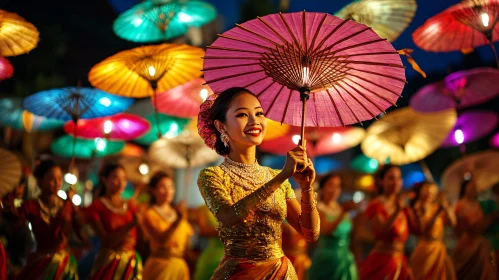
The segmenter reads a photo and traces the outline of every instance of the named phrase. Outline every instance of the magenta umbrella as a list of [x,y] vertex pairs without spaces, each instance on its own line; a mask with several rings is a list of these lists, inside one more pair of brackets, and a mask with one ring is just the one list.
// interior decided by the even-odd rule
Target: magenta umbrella
[[204,76],[207,82],[216,93],[232,87],[245,87],[257,95],[269,119],[303,128],[301,134],[303,140],[305,126],[328,127],[343,126],[374,118],[397,101],[405,84],[405,71],[398,53],[389,42],[381,38],[369,27],[349,20],[343,20],[325,13],[312,13],[303,11],[295,13],[273,14],[248,21],[222,34],[207,50],[204,62]]
[[499,133],[495,134],[491,139],[490,144],[492,147],[499,148]]
[[205,85],[205,80],[202,78],[196,78],[182,85],[176,87],[163,93],[157,94],[155,102],[152,102],[153,104],[160,113],[182,118],[188,118],[197,116],[201,105],[207,97],[213,94],[213,92],[209,86]]
[[413,95],[410,101],[410,106],[417,111],[424,112],[434,112],[452,108],[461,109],[480,104],[492,99],[499,95],[499,70],[493,68],[484,67],[456,72],[447,76],[444,80],[425,86]]
[[0,81],[13,77],[14,69],[12,65],[8,59],[0,56]]
[[499,115],[492,111],[469,111],[459,115],[458,119],[454,127],[441,146],[445,148],[457,146],[480,139],[493,131],[497,125],[499,120]]
[[99,138],[106,138],[112,140],[122,140],[126,141],[135,139],[145,134],[150,129],[150,125],[148,121],[136,115],[125,113],[122,113],[108,117],[79,120],[77,124],[77,128],[75,131],[75,123],[69,120],[64,126],[65,132],[77,137],[90,139]]

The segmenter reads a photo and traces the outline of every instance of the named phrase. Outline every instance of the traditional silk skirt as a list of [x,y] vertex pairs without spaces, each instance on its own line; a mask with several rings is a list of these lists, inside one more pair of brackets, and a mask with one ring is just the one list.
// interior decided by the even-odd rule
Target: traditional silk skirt
[[214,280],[221,280],[225,279],[234,280],[265,280],[269,279],[276,280],[298,280],[296,273],[290,261],[285,256],[278,259],[272,260],[254,261],[224,257],[220,265],[214,273],[211,279]]
[[149,257],[146,262],[144,267],[143,278],[145,280],[190,280],[190,275],[188,266],[184,259],[179,257],[160,258],[154,257]]
[[415,279],[418,280],[436,279],[443,280],[455,280],[456,278],[455,269],[452,261],[448,255],[445,245],[440,241],[431,241],[422,239],[418,243],[410,259],[410,263]]
[[496,279],[496,269],[494,266],[494,255],[488,241],[483,236],[473,236],[471,237],[465,234],[459,240],[455,250],[453,258],[456,271],[457,279],[490,280]]
[[97,280],[111,280],[115,279],[132,280],[138,280],[142,279],[142,261],[140,255],[134,251],[129,250],[119,251],[107,249],[101,249],[96,256],[90,279]]
[[35,252],[28,257],[27,264],[16,278],[20,280],[31,279],[76,280],[78,279],[77,266],[77,262],[74,256],[64,249],[55,253],[43,254]]
[[402,252],[381,252],[374,250],[360,266],[360,280],[384,280],[388,279],[393,280],[412,280],[413,277],[406,258]]

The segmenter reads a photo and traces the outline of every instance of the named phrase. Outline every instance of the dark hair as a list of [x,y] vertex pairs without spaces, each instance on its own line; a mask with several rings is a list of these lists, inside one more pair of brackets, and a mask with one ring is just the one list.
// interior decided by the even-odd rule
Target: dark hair
[[18,186],[23,185],[27,185],[28,178],[24,175],[22,175],[19,181]]
[[491,188],[492,191],[495,192],[499,191],[499,182],[498,182],[494,184],[493,184]]
[[156,203],[156,200],[154,196],[151,192],[151,190],[156,189],[159,182],[161,180],[165,178],[170,178],[170,177],[166,172],[162,171],[159,171],[155,173],[151,178],[148,185],[149,187],[150,200],[150,204],[152,205]]
[[[239,95],[245,93],[250,94],[256,97],[252,92],[244,88],[240,87],[234,87],[226,90],[220,93],[218,97],[215,99],[214,103],[211,108],[210,117],[211,121],[214,122],[216,120],[222,122],[226,122],[226,113],[233,99]],[[221,155],[228,155],[230,151],[230,148],[224,145],[220,138],[221,134],[216,128],[214,124],[212,123],[216,135],[216,139],[215,148],[216,152]]]
[[415,195],[413,199],[411,200],[410,205],[412,207],[414,207],[415,203],[419,200],[421,191],[423,187],[423,186],[428,185],[433,183],[429,181],[424,180],[426,181],[419,182],[414,184],[413,186],[413,190]]
[[106,191],[106,189],[104,183],[103,183],[101,178],[105,178],[109,177],[112,172],[118,169],[120,169],[125,170],[123,166],[121,164],[115,163],[108,163],[104,165],[103,165],[98,175],[99,175],[98,183],[96,188],[100,188],[97,190],[99,191],[98,196],[101,197],[105,195]]
[[49,170],[56,167],[60,167],[55,161],[51,160],[42,160],[35,168],[33,174],[36,179],[41,180]]
[[[375,179],[379,180],[380,182],[378,188],[378,195],[379,195],[383,194],[384,190],[384,187],[382,183],[381,183],[384,179],[389,170],[393,169],[394,168],[400,168],[400,166],[392,164],[387,164],[380,168],[376,174]],[[376,180],[375,181],[376,183]]]
[[459,196],[459,199],[463,198],[466,192],[466,188],[468,184],[471,180],[472,179],[463,179],[462,183],[461,181]]
[[319,181],[319,190],[322,190],[326,184],[329,180],[335,177],[341,178],[339,174],[331,172],[323,176]]

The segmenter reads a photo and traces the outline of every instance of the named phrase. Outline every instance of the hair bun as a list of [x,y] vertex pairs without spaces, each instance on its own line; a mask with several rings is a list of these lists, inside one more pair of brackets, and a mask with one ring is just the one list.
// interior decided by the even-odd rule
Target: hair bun
[[215,101],[219,94],[213,94],[208,97],[200,106],[200,111],[198,115],[198,122],[197,126],[199,134],[204,141],[207,146],[215,151],[215,146],[217,139],[216,133],[216,129],[211,118],[211,109]]

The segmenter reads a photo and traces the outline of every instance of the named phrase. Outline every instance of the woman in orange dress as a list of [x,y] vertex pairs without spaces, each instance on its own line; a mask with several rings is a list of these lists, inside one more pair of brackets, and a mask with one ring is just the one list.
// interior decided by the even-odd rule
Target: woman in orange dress
[[409,233],[408,222],[407,218],[403,211],[403,201],[399,194],[402,186],[402,176],[400,168],[394,165],[385,165],[379,174],[382,184],[383,190],[381,194],[370,202],[364,214],[371,223],[371,226],[375,234],[376,245],[367,258],[360,266],[360,279],[381,280],[387,279],[400,280],[404,280],[413,279],[412,273],[408,265],[407,260],[404,254],[404,245]]
[[406,208],[408,218],[411,230],[418,238],[418,243],[410,259],[410,263],[416,280],[429,280],[433,279],[448,280],[456,280],[454,265],[447,253],[447,249],[443,243],[444,229],[445,224],[452,226],[456,226],[456,218],[454,212],[450,207],[445,195],[439,197],[439,204],[435,202],[439,188],[433,183],[427,182],[423,182],[416,185],[414,189],[416,195],[411,204],[411,208]]
[[187,211],[183,201],[176,208],[172,207],[172,203],[175,193],[175,189],[173,181],[165,172],[158,172],[150,180],[149,188],[151,195],[151,205],[148,210],[144,213],[142,224],[150,244],[150,254],[144,266],[143,280],[190,280],[190,275],[188,266],[184,259],[184,253],[189,243],[193,230],[187,221]]
[[498,215],[492,215],[485,217],[478,200],[478,193],[473,178],[469,181],[464,181],[461,187],[460,194],[460,199],[457,204],[455,210],[458,222],[456,228],[460,238],[456,246],[453,258],[456,271],[457,279],[490,280],[496,279],[496,270],[494,266],[494,260],[492,248],[489,242],[482,234],[491,224],[498,221]]
[[102,169],[99,175],[101,185],[99,197],[86,210],[87,220],[95,233],[101,241],[101,247],[95,259],[90,279],[100,280],[123,279],[129,280],[134,279],[142,279],[142,264],[141,257],[136,253],[135,248],[137,233],[137,208],[131,201],[127,201],[122,198],[122,194],[125,189],[127,182],[126,174],[124,169],[121,165],[115,164],[106,164]]

